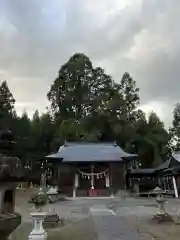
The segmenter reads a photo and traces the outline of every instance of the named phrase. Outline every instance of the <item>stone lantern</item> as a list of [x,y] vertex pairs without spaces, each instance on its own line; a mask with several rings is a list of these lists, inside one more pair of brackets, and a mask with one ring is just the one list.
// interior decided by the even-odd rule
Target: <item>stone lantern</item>
[[17,213],[14,212],[15,200],[15,192],[17,184],[17,183],[23,176],[23,172],[21,164],[19,158],[13,156],[13,152],[15,144],[13,140],[13,136],[11,131],[0,131],[0,240],[4,240],[8,239],[9,235],[21,224],[21,216]]
[[157,195],[156,196],[156,201],[158,205],[158,209],[159,208],[157,213],[156,214],[153,218],[154,221],[155,219],[158,223],[163,222],[171,222],[172,220],[172,219],[171,215],[166,212],[165,205],[167,202],[167,201],[164,197],[164,192],[161,188],[157,187],[153,190],[153,194]]

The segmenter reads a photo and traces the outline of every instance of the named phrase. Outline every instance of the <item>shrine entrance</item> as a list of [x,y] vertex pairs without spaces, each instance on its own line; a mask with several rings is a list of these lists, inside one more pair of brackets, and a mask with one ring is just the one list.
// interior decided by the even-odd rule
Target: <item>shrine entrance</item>
[[110,195],[110,179],[109,166],[105,164],[99,165],[95,165],[91,164],[90,166],[82,166],[78,168],[76,168],[75,173],[75,180],[74,191],[73,196],[87,196],[92,197],[104,195],[106,196]]

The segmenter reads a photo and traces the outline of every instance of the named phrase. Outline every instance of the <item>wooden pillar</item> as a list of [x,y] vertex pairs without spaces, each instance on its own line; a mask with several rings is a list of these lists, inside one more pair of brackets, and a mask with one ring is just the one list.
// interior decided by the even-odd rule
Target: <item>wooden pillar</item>
[[109,188],[110,186],[110,177],[109,170],[105,178],[105,184],[106,188]]
[[111,194],[110,192],[111,197],[114,197],[113,185],[112,176],[112,171],[113,173],[112,168],[112,164],[109,164],[109,176],[110,174],[109,178],[110,184],[110,188]]
[[94,190],[94,167],[95,166],[91,165],[91,189]]
[[60,189],[61,191],[60,178],[60,168],[58,164],[57,169],[57,181],[58,189]]
[[161,179],[162,178],[158,177],[158,184],[161,189],[162,189]]
[[166,184],[165,177],[163,177],[163,190],[166,190]]
[[76,196],[76,189],[74,185],[73,187],[73,198],[77,197]]
[[74,173],[74,177],[73,190],[73,198],[77,197],[76,196],[76,173]]
[[134,190],[135,196],[139,196],[139,183],[136,181],[134,184]]
[[175,197],[178,198],[178,194],[176,181],[175,176],[172,176],[173,184],[174,191],[175,193]]
[[165,179],[166,185],[166,190],[168,190],[168,179],[167,175]]
[[73,192],[73,196],[75,199],[76,195],[77,189],[79,185],[79,177],[77,172],[76,171],[74,175],[74,179]]
[[127,162],[124,166],[124,175],[123,173],[124,179],[123,178],[124,183],[124,188],[126,191],[127,187]]

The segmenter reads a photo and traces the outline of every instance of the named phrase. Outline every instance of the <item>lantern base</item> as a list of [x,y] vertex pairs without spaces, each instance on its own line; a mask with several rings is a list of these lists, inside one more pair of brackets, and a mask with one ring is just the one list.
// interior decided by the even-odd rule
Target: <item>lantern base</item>
[[44,231],[46,230],[39,232],[35,231],[37,232],[32,231],[29,235],[28,240],[47,240],[47,233]]
[[151,219],[154,221],[158,223],[173,222],[173,219],[171,215],[167,213],[162,214],[156,213],[156,215]]
[[29,234],[28,239],[29,240],[46,240],[47,238],[47,234],[43,227],[43,223],[44,219],[47,214],[48,213],[40,212],[37,212],[29,214],[32,216],[34,224],[34,227],[31,233]]

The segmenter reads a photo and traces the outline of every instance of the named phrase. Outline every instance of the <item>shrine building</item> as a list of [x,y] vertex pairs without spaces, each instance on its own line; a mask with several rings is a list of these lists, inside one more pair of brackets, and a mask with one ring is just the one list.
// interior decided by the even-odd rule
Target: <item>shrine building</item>
[[117,194],[121,190],[126,189],[126,176],[127,170],[135,164],[137,159],[137,155],[128,153],[124,151],[115,143],[105,143],[99,142],[95,143],[83,142],[67,142],[62,146],[60,147],[57,153],[46,156],[46,160],[52,167],[53,179],[55,179],[61,193],[65,195],[70,197],[87,196],[111,196]]

